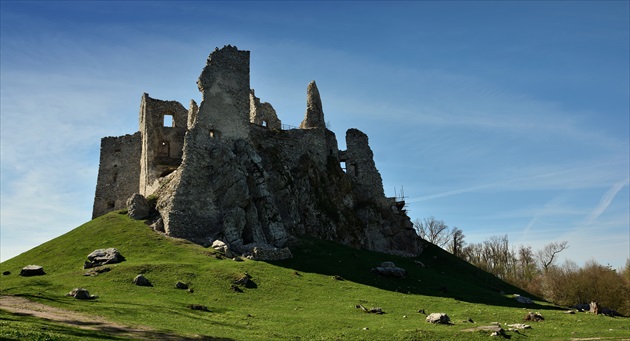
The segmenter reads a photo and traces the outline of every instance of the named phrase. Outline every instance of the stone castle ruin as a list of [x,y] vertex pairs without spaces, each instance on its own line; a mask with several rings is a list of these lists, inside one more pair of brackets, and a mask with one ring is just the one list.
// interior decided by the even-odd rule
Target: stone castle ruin
[[102,138],[100,164],[93,211],[93,219],[108,212],[125,208],[127,200],[136,193],[155,199],[158,216],[153,227],[172,237],[184,238],[203,245],[209,245],[216,240],[222,240],[234,250],[245,253],[257,248],[280,248],[296,237],[307,235],[338,242],[354,247],[411,256],[421,253],[421,239],[417,236],[401,202],[385,197],[381,177],[374,162],[367,135],[356,129],[349,129],[346,134],[346,150],[339,151],[335,134],[326,128],[320,95],[315,82],[308,84],[306,115],[299,128],[285,129],[271,104],[261,101],[250,88],[249,53],[228,45],[211,53],[197,83],[203,99],[199,106],[192,100],[188,109],[178,102],[153,99],[146,93],[142,96],[139,117],[139,131],[132,135]]

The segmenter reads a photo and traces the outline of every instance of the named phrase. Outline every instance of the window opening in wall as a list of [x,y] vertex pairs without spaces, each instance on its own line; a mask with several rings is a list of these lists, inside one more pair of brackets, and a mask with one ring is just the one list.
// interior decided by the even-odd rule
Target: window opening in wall
[[340,165],[342,170],[345,172],[347,171],[347,168],[346,161],[340,161]]
[[209,133],[209,134],[211,138],[215,138],[216,136],[216,134],[214,130],[210,130]]
[[262,126],[265,127],[267,127],[267,121],[265,120],[262,121]]
[[174,122],[173,115],[164,115],[163,118],[163,127],[174,127]]
[[354,164],[354,175],[357,176],[359,175],[358,172],[359,174],[358,169],[358,165],[356,164]]
[[158,147],[158,156],[161,157],[168,157],[170,152],[169,151],[170,148],[169,143],[168,141],[161,141]]

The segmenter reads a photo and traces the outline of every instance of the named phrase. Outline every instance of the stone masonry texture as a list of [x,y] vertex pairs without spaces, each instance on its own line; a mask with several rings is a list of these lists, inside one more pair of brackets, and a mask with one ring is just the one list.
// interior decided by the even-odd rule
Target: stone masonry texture
[[285,247],[298,237],[305,235],[338,242],[354,247],[409,256],[418,255],[422,250],[422,243],[404,209],[395,199],[385,197],[381,177],[374,162],[367,135],[357,129],[349,129],[346,134],[347,150],[339,151],[335,134],[326,128],[321,98],[314,81],[307,86],[306,115],[299,129],[285,129],[272,106],[256,97],[249,84],[249,53],[228,45],[211,53],[197,83],[202,95],[202,102],[198,105],[192,100],[188,110],[176,102],[153,99],[147,94],[142,95],[139,132],[132,135],[104,138],[101,143],[101,154],[93,217],[123,208],[128,198],[137,193],[156,198],[157,221],[167,235],[190,240],[203,245],[211,245],[214,240],[223,240],[233,250],[243,253]]

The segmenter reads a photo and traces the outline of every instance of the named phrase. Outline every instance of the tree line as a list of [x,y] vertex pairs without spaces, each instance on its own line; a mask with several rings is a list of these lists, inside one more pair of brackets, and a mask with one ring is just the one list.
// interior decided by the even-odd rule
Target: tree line
[[482,242],[467,244],[462,230],[457,227],[450,227],[443,221],[432,216],[421,220],[417,218],[414,222],[414,227],[419,236],[426,241],[436,245],[458,257],[530,293],[560,305],[569,306],[595,301],[625,316],[630,316],[630,258],[626,263],[624,268],[618,270],[599,264],[594,260],[590,260],[581,267],[569,259],[562,264],[558,264],[558,255],[569,247],[568,241],[555,241],[547,244],[538,251],[527,245],[511,245],[507,235],[491,236]]

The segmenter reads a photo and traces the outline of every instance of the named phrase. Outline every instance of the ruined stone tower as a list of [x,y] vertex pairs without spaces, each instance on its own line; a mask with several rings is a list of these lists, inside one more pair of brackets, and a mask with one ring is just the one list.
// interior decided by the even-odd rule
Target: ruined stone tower
[[[308,84],[306,116],[298,129],[284,129],[271,104],[261,101],[249,87],[249,52],[226,46],[211,53],[197,83],[203,97],[199,107],[193,100],[188,111],[178,102],[152,99],[146,94],[142,95],[140,113],[140,131],[132,135],[103,138],[93,217],[125,207],[125,201],[135,193],[156,197],[159,217],[153,226],[169,235],[186,239],[202,244],[209,244],[218,238],[240,252],[249,252],[255,247],[283,247],[292,238],[304,235],[340,242],[354,247],[413,256],[421,252],[421,244],[406,213],[395,200],[384,196],[382,180],[374,162],[367,135],[356,129],[350,129],[346,134],[347,150],[339,151],[335,134],[326,128],[321,98],[315,82]],[[339,162],[346,164],[344,172]]]

